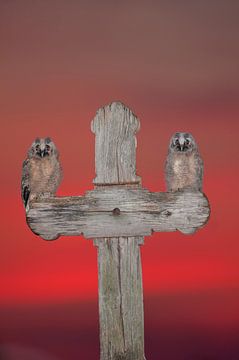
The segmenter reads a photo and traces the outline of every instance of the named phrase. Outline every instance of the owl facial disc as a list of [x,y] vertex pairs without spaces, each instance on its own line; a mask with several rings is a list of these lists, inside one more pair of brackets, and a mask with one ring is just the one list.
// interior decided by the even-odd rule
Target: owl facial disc
[[175,134],[172,138],[171,143],[171,147],[174,151],[179,152],[187,152],[192,150],[195,144],[195,142],[191,134],[187,133],[177,132],[179,133],[175,133]]
[[41,158],[46,157],[48,157],[51,153],[53,149],[53,144],[50,138],[37,138],[35,141],[33,147],[32,145],[33,156]]

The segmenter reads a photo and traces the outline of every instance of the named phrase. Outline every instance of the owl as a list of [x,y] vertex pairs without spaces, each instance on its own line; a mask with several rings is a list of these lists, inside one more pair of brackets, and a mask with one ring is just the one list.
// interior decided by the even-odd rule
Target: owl
[[203,162],[201,157],[199,153],[197,145],[193,137],[190,133],[180,132],[176,132],[172,137],[170,141],[166,163],[165,169],[166,179],[167,191],[175,191],[183,189],[190,189],[195,190],[202,191],[203,167]]
[[59,155],[56,147],[52,140],[48,137],[46,138],[36,138],[32,144],[28,152],[27,159],[23,162],[22,175],[21,189],[22,199],[25,207],[28,212],[29,206],[29,202],[37,197],[46,195],[49,196],[53,196],[56,192],[62,178],[62,171],[61,166],[59,162]]

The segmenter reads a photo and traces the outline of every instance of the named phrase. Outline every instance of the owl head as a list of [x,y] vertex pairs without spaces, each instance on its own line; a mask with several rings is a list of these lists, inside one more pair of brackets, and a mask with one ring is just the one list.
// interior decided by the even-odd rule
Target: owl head
[[182,153],[191,152],[197,148],[196,142],[195,141],[193,137],[190,133],[182,132],[176,132],[172,137],[170,141],[169,150],[172,151]]
[[35,140],[32,144],[30,148],[28,153],[29,155],[29,157],[40,158],[44,158],[52,156],[58,156],[58,152],[56,147],[51,138],[47,137],[45,138],[36,138]]

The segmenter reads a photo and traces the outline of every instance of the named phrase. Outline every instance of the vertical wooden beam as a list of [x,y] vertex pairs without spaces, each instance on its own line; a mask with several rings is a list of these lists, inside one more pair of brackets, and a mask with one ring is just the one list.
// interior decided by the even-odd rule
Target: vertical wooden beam
[[[96,239],[94,243],[98,248],[98,271],[99,293],[100,339],[100,360],[145,360],[144,351],[144,326],[143,303],[142,275],[139,245],[143,244],[144,237],[130,237],[126,238],[106,238]],[[94,183],[97,188],[109,186],[141,187],[141,179],[136,174],[136,133],[139,129],[139,121],[130,110],[121,103],[116,102],[98,110],[96,116],[92,122],[92,130],[96,136],[95,158],[96,164],[96,176]],[[120,216],[120,209],[112,209],[114,216]]]
[[114,103],[99,109],[91,125],[91,129],[96,136],[95,143],[95,159],[96,177],[93,182],[97,186],[101,185],[134,184],[141,184],[141,178],[136,175],[136,152],[137,142],[135,134],[140,129],[140,123],[136,116],[129,109],[119,102],[114,102]]

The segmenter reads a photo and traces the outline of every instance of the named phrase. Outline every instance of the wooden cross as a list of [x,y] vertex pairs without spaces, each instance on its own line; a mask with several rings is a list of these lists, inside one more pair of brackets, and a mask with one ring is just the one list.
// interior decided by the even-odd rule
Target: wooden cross
[[96,175],[94,182],[94,190],[87,192],[85,196],[57,197],[37,199],[31,202],[27,217],[27,222],[33,232],[47,240],[55,239],[62,235],[83,235],[87,238],[93,238],[98,250],[99,315],[100,321],[100,360],[145,360],[144,349],[144,326],[142,276],[139,244],[143,244],[145,236],[157,232],[178,230],[186,234],[193,233],[207,222],[210,210],[207,198],[200,192],[191,191],[165,192],[153,193],[141,187],[141,178],[136,175],[136,133],[141,125],[132,111],[119,102],[115,102],[109,105],[99,109],[90,126],[96,137],[95,153]]

